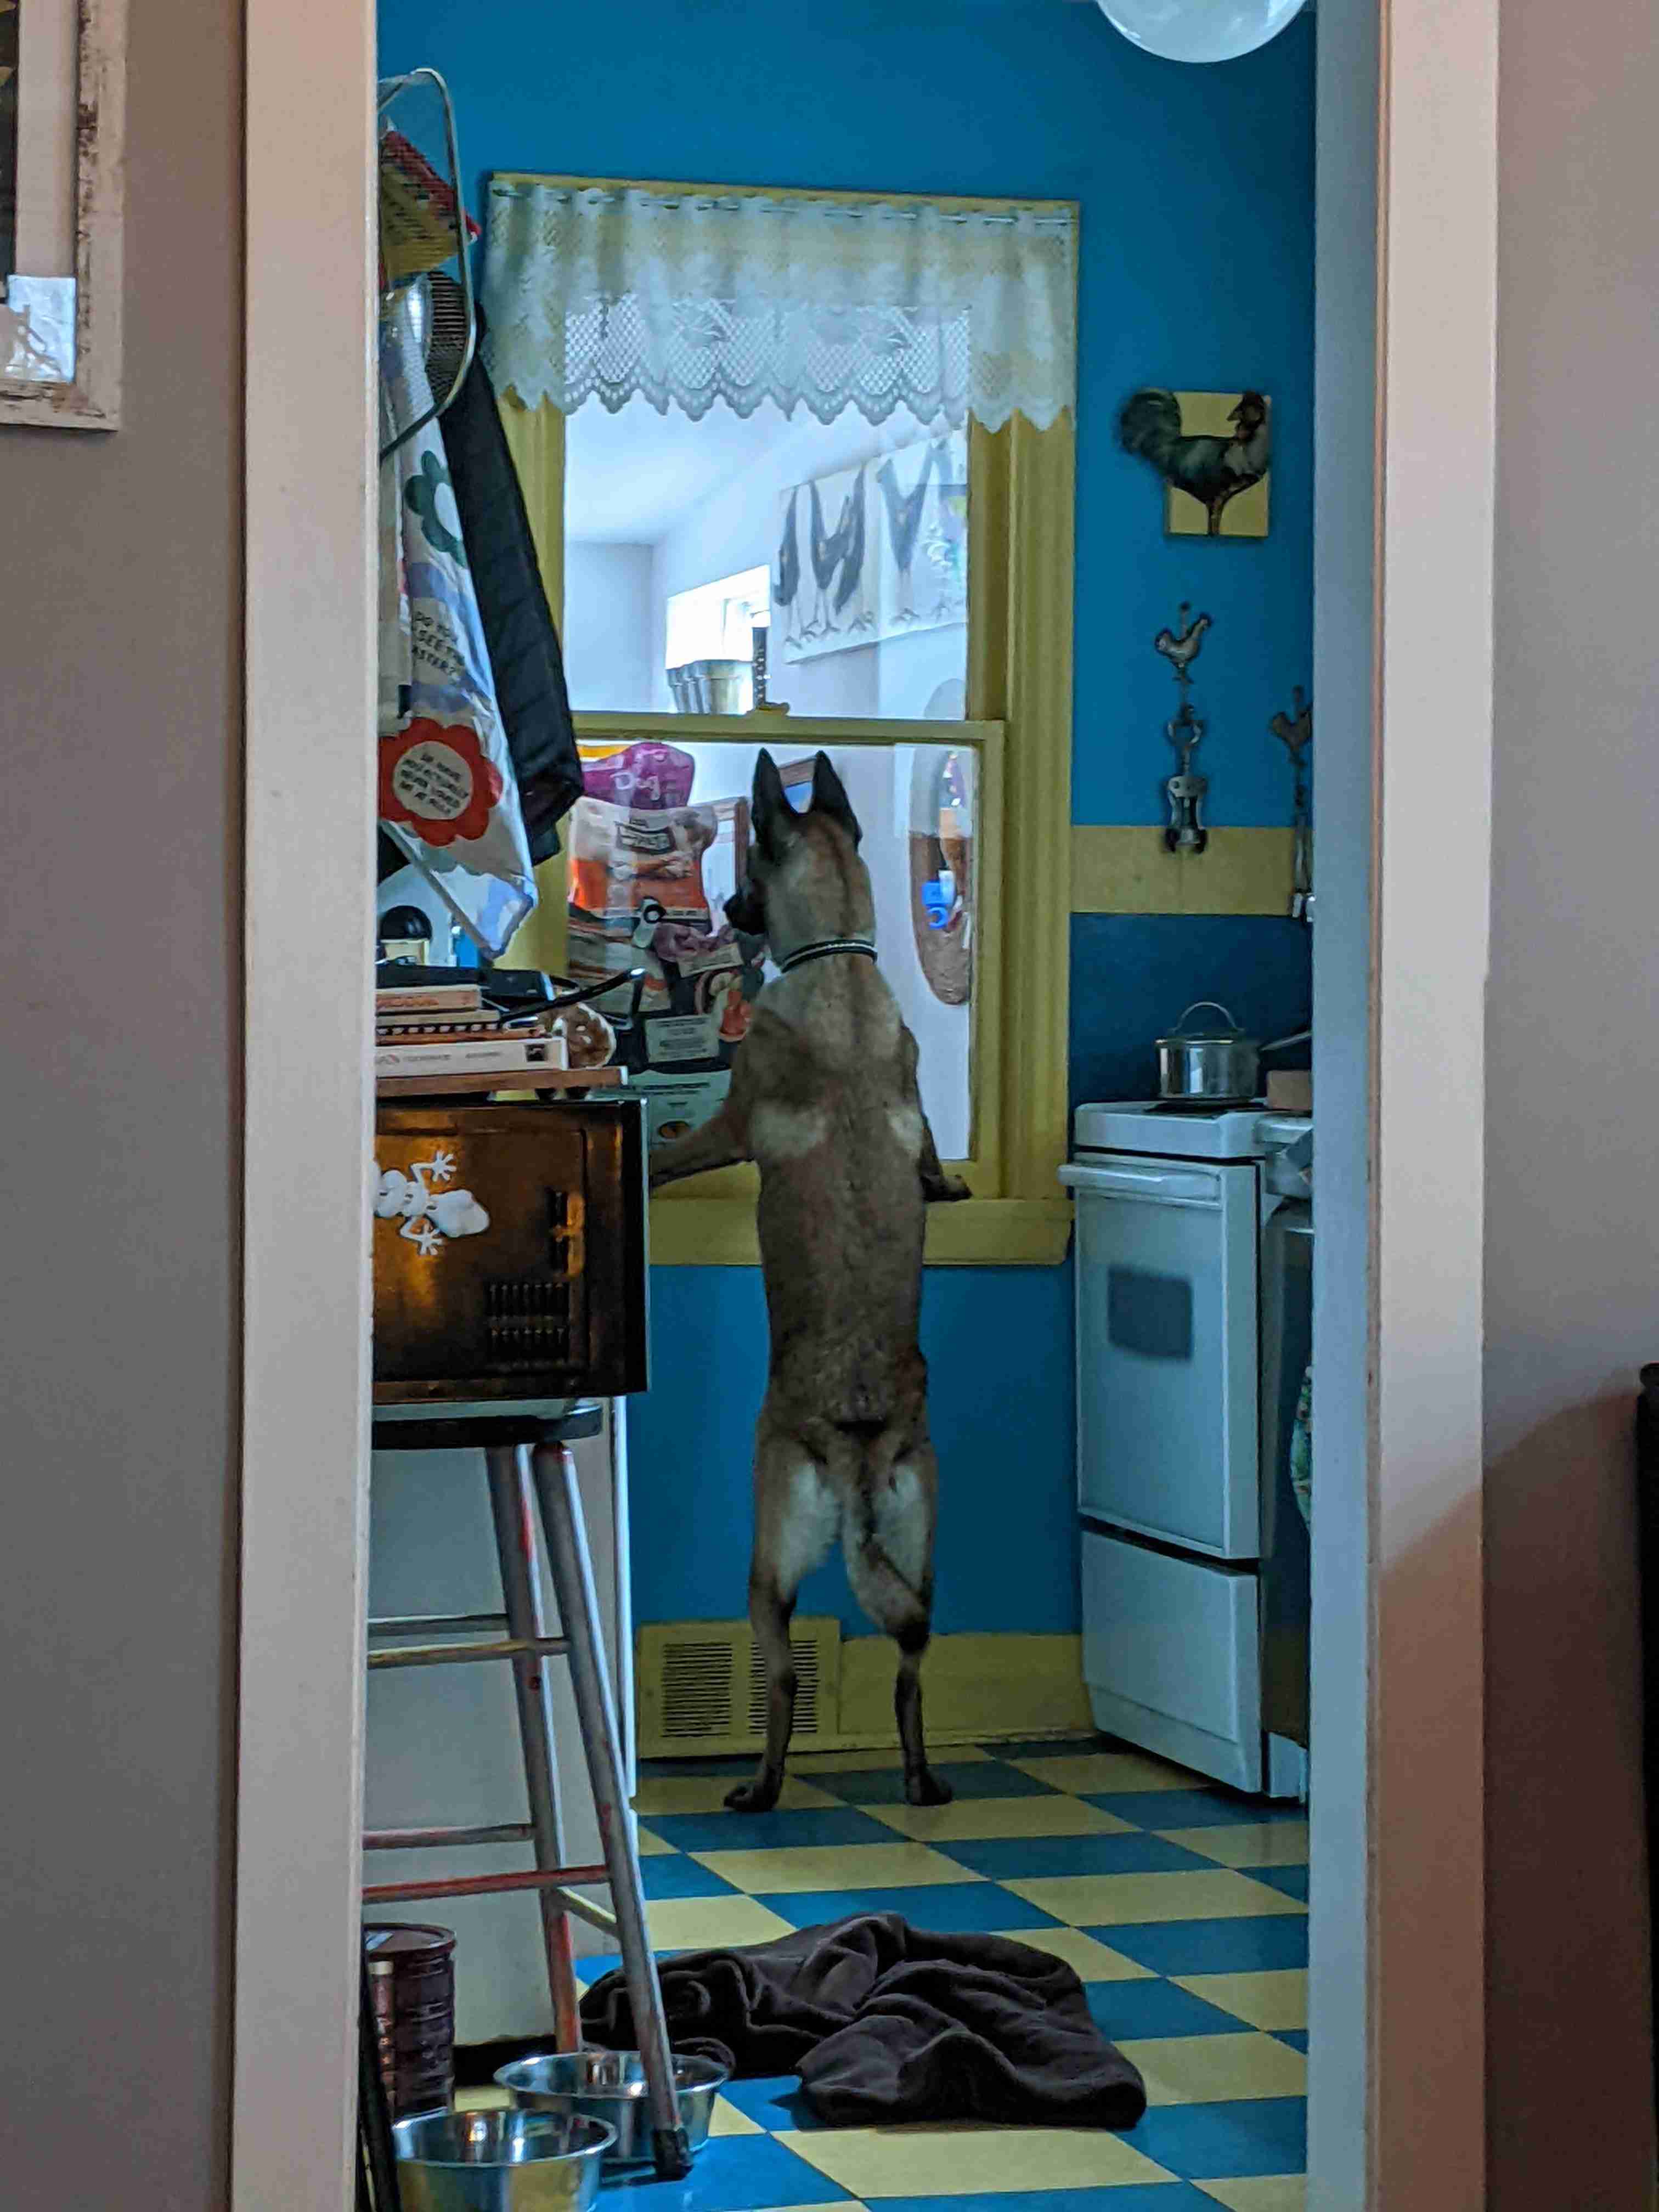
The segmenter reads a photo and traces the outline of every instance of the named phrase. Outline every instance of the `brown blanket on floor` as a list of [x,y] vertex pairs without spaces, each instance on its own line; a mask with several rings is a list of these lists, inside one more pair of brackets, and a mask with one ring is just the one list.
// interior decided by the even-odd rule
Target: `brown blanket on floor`
[[[876,1914],[805,1929],[757,1947],[691,1954],[663,1961],[660,1970],[670,2038],[676,2050],[712,2057],[740,2078],[798,2073],[811,2105],[827,2124],[841,2126],[974,2118],[1006,2124],[1128,2128],[1141,2118],[1146,2100],[1140,2075],[1099,2033],[1077,1974],[1060,1960],[1001,1936],[932,1933],[914,1929],[896,1914]],[[589,2042],[617,2050],[638,2048],[626,1985],[614,1972],[596,1984],[581,1999],[582,2027]]]

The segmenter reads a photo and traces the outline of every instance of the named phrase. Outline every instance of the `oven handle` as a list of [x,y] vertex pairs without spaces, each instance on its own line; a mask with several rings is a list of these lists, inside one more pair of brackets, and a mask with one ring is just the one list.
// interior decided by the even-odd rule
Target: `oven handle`
[[1192,1169],[1159,1169],[1119,1163],[1109,1166],[1069,1163],[1061,1166],[1058,1173],[1061,1182],[1083,1193],[1219,1206],[1222,1194],[1220,1176],[1214,1171]]

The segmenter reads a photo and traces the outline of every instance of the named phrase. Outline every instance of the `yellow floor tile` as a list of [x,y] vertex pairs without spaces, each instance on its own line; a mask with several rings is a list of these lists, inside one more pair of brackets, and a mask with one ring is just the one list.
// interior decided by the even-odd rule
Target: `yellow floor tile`
[[506,2090],[492,2084],[485,2087],[457,2088],[453,2097],[453,2107],[459,2112],[505,2110],[509,2107],[510,2099]]
[[1304,1969],[1174,1976],[1170,1978],[1194,1995],[1263,2031],[1304,2030],[1307,2026],[1307,1975]]
[[1191,1852],[1240,1869],[1307,1865],[1309,1859],[1309,1828],[1305,1822],[1288,1821],[1273,1823],[1158,1831],[1168,1841]]
[[1306,2063],[1304,2055],[1266,2033],[1243,2033],[1126,2040],[1117,2046],[1144,2075],[1149,2105],[1157,2106],[1300,2096],[1306,2094]]
[[1301,1903],[1231,1869],[1007,1880],[1001,1886],[1070,1926],[1129,1925],[1142,1923],[1242,1917],[1306,1911]]
[[642,1826],[636,1826],[637,1851],[641,1858],[650,1856],[672,1854],[675,1847],[655,1835]]
[[1010,1939],[1063,1960],[1085,1982],[1108,1982],[1154,1978],[1152,1970],[1126,1957],[1074,1927],[1000,1931]]
[[946,2130],[907,2126],[885,2129],[781,2132],[775,2138],[842,2187],[867,2202],[884,2197],[949,2197],[1017,2191],[1072,2190],[1166,2182],[1175,2178],[1117,2136],[1104,2130],[969,2128]]
[[1133,1825],[1073,1796],[1044,1796],[963,1800],[940,1807],[880,1806],[860,1807],[869,1816],[917,1840],[930,1843],[1012,1838],[1112,1834],[1130,1832]]
[[[895,1746],[866,1750],[846,1750],[791,1755],[791,1771],[804,1775],[898,1770],[903,1763],[902,1752]],[[930,1747],[935,1764],[963,1764],[986,1763],[993,1755],[979,1747],[942,1745],[934,1741]]]
[[892,1844],[761,1850],[737,1850],[690,1854],[702,1866],[738,1889],[751,1893],[793,1893],[886,1888],[982,1880],[941,1854],[916,1843],[896,1842]]
[[[640,1816],[712,1814],[724,1810],[726,1796],[739,1776],[727,1778],[685,1776],[643,1778],[634,1800],[635,1809]],[[842,1801],[790,1775],[785,1780],[779,1802],[781,1809],[811,1809],[842,1804]]]
[[766,2130],[760,2124],[722,2097],[716,2100],[712,2112],[709,2133],[714,2136],[747,2136],[764,2134]]
[[1303,2175],[1206,2180],[1194,2185],[1204,2193],[1233,2212],[1305,2212],[1305,2183]]
[[647,1923],[653,1948],[658,1950],[696,1950],[762,1943],[792,1932],[789,1923],[749,1896],[723,1896],[707,1899],[664,1899],[647,1903]]
[[1080,1795],[1188,1789],[1203,1785],[1203,1778],[1150,1755],[1133,1753],[1091,1753],[1022,1759],[1012,1762],[1022,1771],[1056,1789]]

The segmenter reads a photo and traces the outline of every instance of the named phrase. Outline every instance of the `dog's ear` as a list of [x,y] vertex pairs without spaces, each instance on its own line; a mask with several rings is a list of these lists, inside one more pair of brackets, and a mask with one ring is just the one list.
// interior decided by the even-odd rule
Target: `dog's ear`
[[824,751],[820,750],[815,757],[811,793],[811,811],[827,815],[848,831],[856,848],[861,842],[861,829],[838,775]]
[[775,863],[781,860],[796,835],[799,818],[786,793],[780,775],[770,753],[763,748],[757,757],[751,789],[751,821],[757,841],[766,859]]

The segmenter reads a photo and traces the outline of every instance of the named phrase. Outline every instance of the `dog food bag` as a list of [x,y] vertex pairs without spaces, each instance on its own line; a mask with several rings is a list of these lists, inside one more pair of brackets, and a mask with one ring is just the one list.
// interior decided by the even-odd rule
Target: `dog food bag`
[[[664,922],[702,939],[712,934],[708,898],[702,881],[702,858],[714,842],[718,826],[713,809],[690,805],[663,810],[629,808],[585,795],[572,811],[568,832],[568,965],[574,979],[588,985],[643,965],[647,972],[638,1010],[649,1014],[668,1011],[671,990],[651,939]],[[635,1012],[625,990],[601,1001],[608,1013]]]

